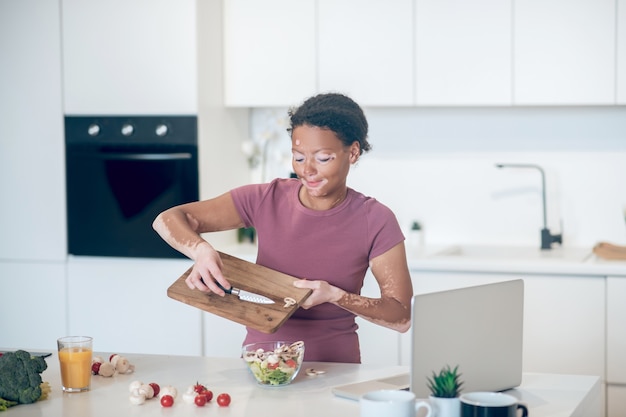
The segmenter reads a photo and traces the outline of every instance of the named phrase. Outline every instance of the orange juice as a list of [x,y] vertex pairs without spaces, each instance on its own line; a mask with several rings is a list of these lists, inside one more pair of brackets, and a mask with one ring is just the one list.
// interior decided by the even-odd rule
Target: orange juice
[[58,353],[60,363],[62,383],[64,390],[75,391],[88,390],[90,386],[91,370],[92,350],[84,347],[71,347],[69,348],[62,348]]

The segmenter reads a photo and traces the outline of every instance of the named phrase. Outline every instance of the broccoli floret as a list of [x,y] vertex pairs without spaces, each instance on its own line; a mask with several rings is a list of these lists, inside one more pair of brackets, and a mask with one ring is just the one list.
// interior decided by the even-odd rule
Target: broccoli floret
[[42,382],[41,373],[47,368],[47,364],[43,358],[39,357],[32,357],[28,352],[21,350],[13,352],[9,352],[0,357],[0,397],[8,401],[12,401],[22,404],[27,404],[32,403],[38,400],[42,394],[40,385]]
[[2,398],[0,398],[0,411],[5,411],[10,407],[17,405],[17,402],[12,401],[8,401]]

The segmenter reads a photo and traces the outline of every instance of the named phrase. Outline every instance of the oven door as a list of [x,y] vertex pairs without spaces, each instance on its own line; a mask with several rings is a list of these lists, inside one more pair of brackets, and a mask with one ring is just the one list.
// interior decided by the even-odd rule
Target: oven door
[[152,228],[153,219],[162,211],[175,205],[198,200],[198,172],[197,147],[188,145],[167,145],[119,147],[68,145],[66,150],[68,230],[68,252],[74,255],[167,258],[183,258],[184,256],[167,245]]

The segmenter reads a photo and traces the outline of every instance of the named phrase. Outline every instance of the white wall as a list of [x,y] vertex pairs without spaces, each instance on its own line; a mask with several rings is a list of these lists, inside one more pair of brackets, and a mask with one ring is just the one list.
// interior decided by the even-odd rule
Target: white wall
[[[521,108],[420,108],[366,109],[370,127],[370,138],[373,148],[353,169],[349,179],[349,186],[376,198],[391,207],[404,228],[415,218],[423,223],[426,244],[444,245],[459,243],[540,246],[540,230],[543,226],[540,173],[531,169],[495,169],[496,162],[538,163],[546,170],[548,226],[553,233],[560,232],[562,221],[565,246],[591,246],[601,239],[626,245],[626,107],[525,107]],[[256,141],[267,129],[274,130],[281,111],[277,109],[254,109],[251,115],[251,134]],[[291,149],[287,134],[283,132],[273,144],[267,175],[288,175],[289,167],[279,157]]]
[[[212,198],[246,182],[248,178],[246,165],[240,153],[240,142],[248,136],[248,109],[227,109],[223,107],[222,36],[222,1],[201,1],[197,4],[198,52],[198,73],[202,75],[198,80],[199,179],[201,200]],[[213,233],[205,238],[217,246],[227,246],[237,243],[237,235],[235,231]]]

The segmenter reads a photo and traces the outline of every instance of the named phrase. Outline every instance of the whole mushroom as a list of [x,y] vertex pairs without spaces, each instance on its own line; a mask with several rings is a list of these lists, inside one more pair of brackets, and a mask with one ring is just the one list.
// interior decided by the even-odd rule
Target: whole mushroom
[[143,395],[135,395],[131,394],[129,398],[131,403],[134,405],[141,405],[145,403],[146,399],[147,398]]
[[111,363],[106,362],[101,364],[99,370],[98,369],[98,374],[104,377],[111,377],[115,373],[115,369]]
[[129,384],[129,390],[131,394],[137,393],[138,395],[139,388],[144,384],[140,381],[136,380]]
[[138,392],[140,395],[144,395],[146,399],[150,399],[154,397],[154,392],[153,387],[147,384],[142,384],[140,388],[139,387]]
[[124,357],[117,356],[117,360],[116,360],[114,365],[115,369],[118,373],[124,374],[128,372],[130,370],[131,366],[129,360]]

